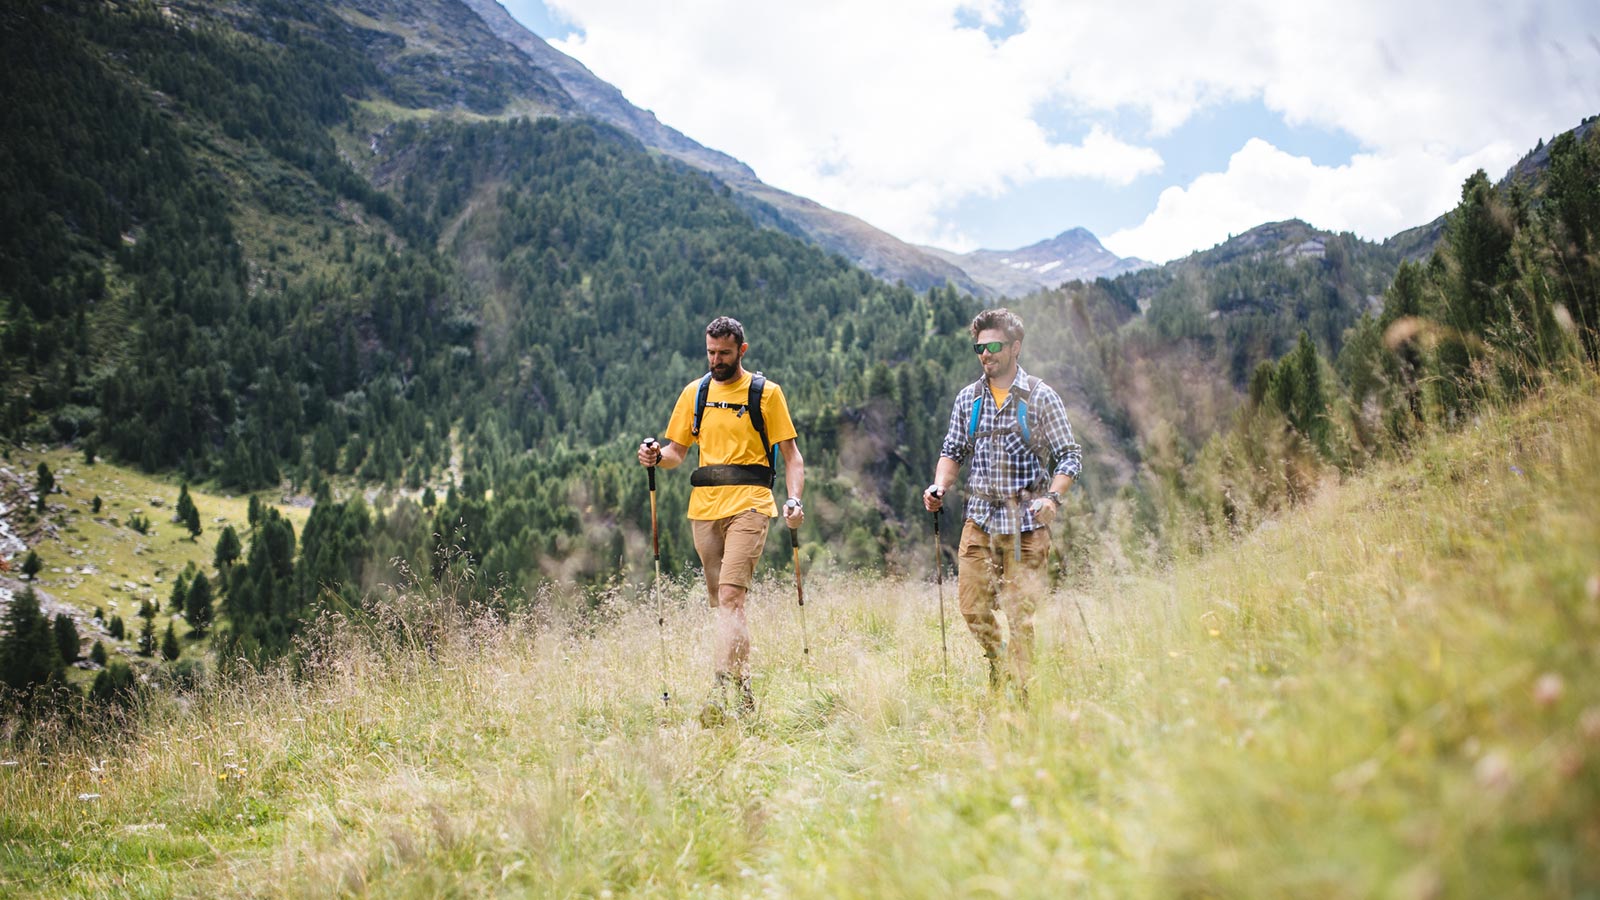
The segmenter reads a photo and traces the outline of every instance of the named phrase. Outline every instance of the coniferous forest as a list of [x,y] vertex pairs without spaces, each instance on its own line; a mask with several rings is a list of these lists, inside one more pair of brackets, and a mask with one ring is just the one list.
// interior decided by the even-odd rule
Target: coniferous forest
[[[752,346],[745,364],[783,385],[795,412],[808,471],[807,561],[903,573],[928,565],[930,533],[917,498],[932,472],[954,392],[977,375],[964,329],[984,301],[941,287],[923,293],[888,284],[775,228],[717,182],[588,119],[535,67],[503,62],[472,74],[404,48],[378,24],[405,4],[64,2],[10,4],[0,14],[0,52],[7,61],[0,121],[0,442],[62,445],[220,490],[312,498],[316,504],[302,533],[268,509],[214,571],[224,658],[277,657],[328,603],[352,609],[401,568],[438,578],[470,570],[464,593],[506,607],[532,603],[549,583],[597,590],[648,578],[649,496],[632,448],[662,428],[680,387],[703,372],[702,327],[717,314],[741,318]],[[1294,222],[1273,224],[1160,268],[1007,300],[1030,324],[1023,365],[1063,391],[1088,467],[1057,542],[1057,576],[1111,558],[1161,559],[1238,535],[1313,492],[1318,482],[1400,454],[1423,432],[1460,426],[1484,398],[1528,393],[1600,353],[1600,145],[1587,124],[1540,147],[1504,181],[1473,175],[1433,241],[1374,243]],[[661,478],[662,567],[677,574],[695,563],[686,523],[687,477]],[[58,662],[19,602],[6,657]],[[787,542],[769,540],[770,566],[788,565]]]

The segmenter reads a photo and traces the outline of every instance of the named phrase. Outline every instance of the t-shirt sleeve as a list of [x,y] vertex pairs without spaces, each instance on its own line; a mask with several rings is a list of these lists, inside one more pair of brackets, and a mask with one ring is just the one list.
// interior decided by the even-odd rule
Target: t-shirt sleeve
[[783,441],[797,438],[797,432],[782,388],[774,383],[768,382],[762,394],[761,409],[766,426],[768,439],[774,446]]
[[697,394],[698,382],[691,382],[681,393],[675,404],[664,436],[670,441],[686,447],[692,446],[698,440],[693,433],[693,415],[695,398]]

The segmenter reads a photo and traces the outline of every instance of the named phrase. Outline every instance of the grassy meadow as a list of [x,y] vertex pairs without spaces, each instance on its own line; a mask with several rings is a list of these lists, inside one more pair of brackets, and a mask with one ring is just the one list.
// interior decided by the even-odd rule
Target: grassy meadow
[[582,619],[553,595],[537,615],[506,623],[458,609],[447,587],[396,588],[374,621],[325,620],[306,678],[270,674],[189,697],[153,697],[124,732],[84,736],[37,731],[0,747],[0,895],[51,897],[236,896],[827,897],[1574,897],[1600,894],[1600,400],[1591,381],[1483,419],[1421,448],[1406,462],[1370,469],[1232,544],[1160,571],[1080,573],[1039,611],[1039,681],[1026,708],[990,691],[948,578],[949,678],[943,676],[935,583],[833,575],[808,579],[804,638],[791,580],[759,583],[752,596],[758,714],[708,731],[694,717],[709,685],[710,617],[697,584],[666,586],[666,675],[654,606],[623,598]]
[[[175,481],[104,462],[88,463],[81,454],[67,449],[12,448],[0,468],[9,472],[0,488],[14,528],[38,554],[43,566],[33,581],[37,590],[54,602],[46,612],[65,611],[76,619],[85,658],[95,640],[102,641],[111,655],[139,665],[151,662],[135,655],[142,621],[137,615],[142,601],[149,600],[159,608],[154,621],[158,638],[171,619],[187,656],[202,655],[210,643],[188,640],[189,626],[168,607],[173,581],[190,565],[215,580],[215,542],[229,524],[249,547],[248,495],[219,495],[192,488],[190,494],[200,515],[202,533],[194,537],[173,517],[181,485]],[[44,513],[32,508],[29,502],[41,461],[50,469],[60,490],[48,496]],[[299,535],[309,515],[309,507],[278,504],[264,497],[263,501],[290,519]],[[113,616],[122,616],[127,631],[123,640],[114,640],[105,628]],[[150,523],[142,534],[130,524],[136,514]],[[9,584],[16,590],[24,584],[21,573],[13,570]],[[92,673],[71,669],[74,681],[92,679]],[[104,612],[104,622],[91,618],[96,608]],[[11,564],[20,568],[21,556]]]

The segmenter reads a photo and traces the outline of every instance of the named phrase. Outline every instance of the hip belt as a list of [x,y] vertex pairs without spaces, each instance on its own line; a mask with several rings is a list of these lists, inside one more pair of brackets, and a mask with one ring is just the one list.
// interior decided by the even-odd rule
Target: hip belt
[[700,466],[691,473],[690,484],[696,487],[738,485],[745,485],[771,488],[775,480],[775,470],[772,466],[757,464],[725,464]]

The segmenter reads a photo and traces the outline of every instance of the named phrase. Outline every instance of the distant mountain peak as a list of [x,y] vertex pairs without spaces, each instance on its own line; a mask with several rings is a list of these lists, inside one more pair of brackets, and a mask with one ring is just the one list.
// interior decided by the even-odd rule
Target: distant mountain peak
[[1015,298],[1075,280],[1090,281],[1103,277],[1108,278],[1149,267],[1151,263],[1137,258],[1121,258],[1105,248],[1091,231],[1080,226],[1068,229],[1051,238],[1015,250],[997,250],[983,249],[960,254],[929,247],[922,248],[959,266],[975,279],[998,294]]

